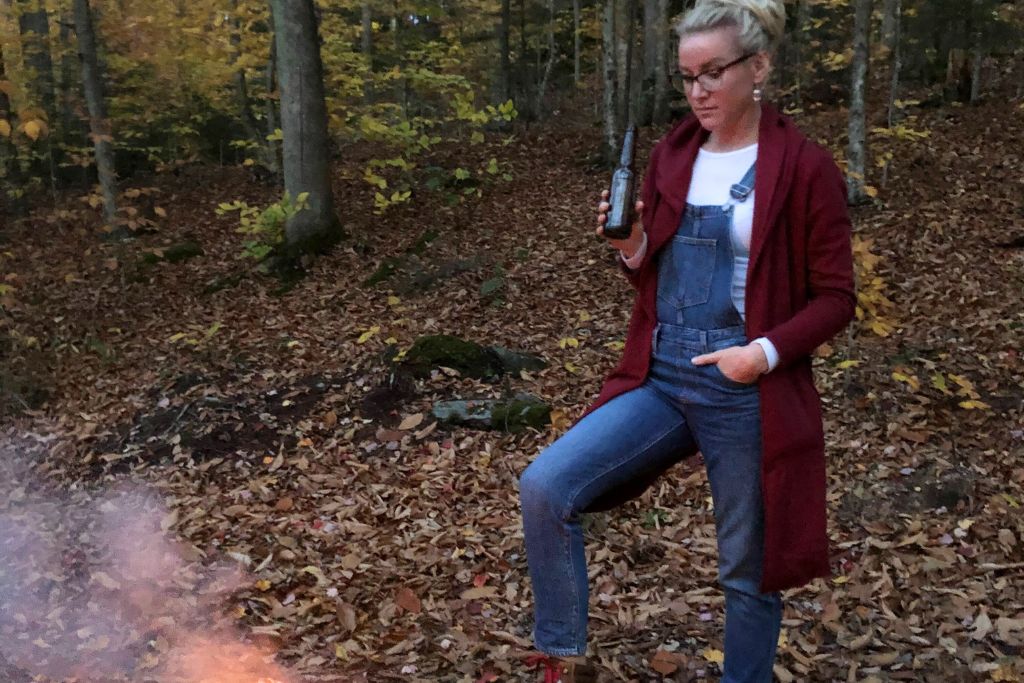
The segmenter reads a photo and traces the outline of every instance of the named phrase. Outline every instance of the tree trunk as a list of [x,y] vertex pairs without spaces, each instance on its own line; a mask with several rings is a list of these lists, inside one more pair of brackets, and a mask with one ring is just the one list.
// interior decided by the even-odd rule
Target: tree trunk
[[[896,103],[899,97],[900,74],[902,67],[901,35],[902,31],[902,0],[887,0],[887,10],[892,12],[891,35],[887,36],[890,47],[891,67],[890,90],[888,113],[888,127],[892,128],[896,121]],[[889,2],[893,7],[888,7]]]
[[643,0],[643,23],[642,40],[643,49],[640,85],[636,111],[634,118],[638,126],[649,126],[653,119],[654,95],[657,79],[656,73],[658,64],[663,59],[658,50],[659,45],[655,35],[658,27],[661,22],[659,11],[660,0]]
[[84,133],[81,120],[75,113],[76,85],[79,81],[75,73],[74,54],[71,48],[73,17],[62,15],[59,34],[63,54],[59,71],[60,116],[63,139],[79,139]]
[[975,18],[976,26],[972,36],[972,62],[970,96],[969,100],[971,104],[977,103],[980,98],[982,74],[982,68],[986,54],[984,36],[981,22],[977,16]]
[[[6,207],[11,215],[20,215],[24,209],[24,202],[21,197],[8,192],[22,185],[19,161],[17,157],[17,150],[9,135],[0,135],[0,196],[3,200],[0,207]],[[11,132],[16,127],[12,115],[12,111],[9,98],[5,90],[0,89],[0,121],[7,123]],[[6,77],[3,45],[0,43],[0,81],[4,81]],[[0,211],[0,217],[5,212]]]
[[[887,7],[887,11],[891,10],[893,15],[892,34],[889,38],[891,42],[890,59],[890,90],[888,106],[888,126],[891,130],[895,124],[897,115],[897,108],[896,103],[899,98],[900,75],[902,67],[901,30],[902,0],[891,0],[893,4],[892,8]],[[890,160],[886,159],[883,167],[882,184],[883,188],[887,186],[890,168]]]
[[20,9],[19,26],[22,38],[25,66],[32,70],[30,81],[33,94],[51,121],[56,119],[55,95],[53,65],[49,43],[50,38],[48,14],[43,3],[20,0],[18,4]]
[[556,54],[555,31],[555,23],[554,0],[548,0],[549,20],[548,45],[548,57],[540,83],[538,87],[535,103],[536,119],[542,119],[544,111],[543,108],[543,103]]
[[500,103],[506,102],[512,98],[511,83],[510,40],[511,7],[509,0],[501,0],[501,15],[498,29],[500,61],[499,86],[499,93]]
[[867,198],[865,187],[866,129],[865,114],[865,89],[869,55],[868,42],[872,4],[872,0],[855,0],[854,39],[853,37],[854,53],[851,68],[852,81],[851,86],[849,114],[849,135],[847,180],[848,192],[848,201],[852,204],[863,203]]
[[[580,0],[573,0],[573,30],[574,70],[574,86],[579,87],[581,82],[581,13]],[[507,3],[507,0],[502,1]]]
[[657,19],[653,29],[653,33],[645,33],[645,40],[652,39],[655,44],[654,81],[654,91],[651,123],[658,125],[666,123],[669,119],[669,97],[670,93],[668,77],[669,64],[676,62],[676,56],[670,54],[669,28],[668,21],[668,0],[657,0]]
[[321,55],[313,0],[271,0],[274,19],[280,89],[285,191],[294,200],[300,193],[308,193],[308,208],[295,215],[286,226],[286,258],[293,259],[302,254],[322,250],[342,236],[335,210],[329,175],[329,143]]
[[619,132],[618,81],[616,53],[617,49],[616,32],[616,0],[605,0],[602,25],[603,61],[603,115],[605,144],[604,155],[606,162],[610,165],[615,163],[619,155]]
[[[271,38],[270,42],[269,55],[265,68],[264,78],[265,98],[265,125],[267,138],[276,138],[276,133],[279,128],[278,103],[280,99],[277,89],[276,66],[277,58],[276,41],[274,37],[276,33],[272,12],[268,19]],[[267,139],[270,157],[274,165],[271,170],[280,178],[283,161],[280,141],[276,139]]]
[[615,27],[614,37],[617,68],[618,118],[620,124],[624,124],[627,116],[627,104],[630,100],[632,93],[632,87],[629,76],[631,75],[627,69],[627,64],[633,61],[627,59],[627,50],[630,45],[628,34],[631,27],[631,19],[629,12],[631,0],[618,0],[616,4]]
[[804,79],[806,69],[804,61],[805,47],[810,26],[810,0],[797,0],[797,14],[795,34],[795,52],[794,77],[796,104],[798,108],[803,108],[802,96]]
[[[259,132],[259,126],[252,109],[251,101],[248,92],[248,84],[244,69],[236,68],[234,76],[235,91],[239,116],[247,136],[259,146],[261,162],[266,166],[270,167],[269,154]],[[235,65],[241,56],[240,44],[241,40],[241,23],[238,13],[238,0],[231,0],[230,5],[232,13],[230,42],[232,46],[231,64]]]
[[521,108],[527,127],[530,117],[527,104],[529,100],[527,96],[529,79],[527,72],[527,45],[525,0],[519,0],[519,52],[516,64],[516,77],[517,109],[522,102]]
[[895,45],[897,38],[897,26],[900,0],[884,0],[883,9],[881,31],[881,41],[886,51],[887,55],[891,56],[895,49]]
[[43,140],[38,143],[45,146],[45,158],[37,164],[36,173],[40,176],[49,176],[52,192],[56,199],[56,171],[58,162],[53,144],[53,125],[57,118],[53,65],[50,47],[49,19],[45,5],[41,2],[30,2],[19,0],[19,27],[22,39],[24,64],[29,70],[29,88],[37,105],[45,112],[45,120],[49,130]]
[[97,56],[97,43],[88,0],[74,0],[74,11],[75,29],[78,40],[78,53],[81,64],[83,86],[90,119],[90,136],[94,144],[94,151],[101,191],[103,196],[104,218],[107,228],[113,236],[122,237],[128,234],[118,224],[116,200],[117,196],[117,187],[111,131]]
[[[369,0],[363,0],[361,10],[361,51],[364,56],[368,76],[372,76],[374,70],[373,63],[373,20],[372,8]],[[373,85],[372,78],[369,77],[365,79],[363,91],[367,103],[373,103],[374,99]]]

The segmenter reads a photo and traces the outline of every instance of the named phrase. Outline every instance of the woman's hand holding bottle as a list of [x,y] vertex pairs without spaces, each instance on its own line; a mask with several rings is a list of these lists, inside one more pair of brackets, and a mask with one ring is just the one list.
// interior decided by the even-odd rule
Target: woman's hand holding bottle
[[[630,236],[624,239],[618,239],[606,238],[609,244],[622,252],[627,259],[633,256],[641,247],[644,241],[644,232],[640,220],[636,220],[633,224]],[[597,235],[604,237],[603,226],[607,220],[607,216],[610,206],[607,201],[609,194],[608,189],[601,192],[601,201],[598,207],[598,226],[596,230]],[[640,216],[644,206],[643,202],[638,200],[635,205],[635,215]]]

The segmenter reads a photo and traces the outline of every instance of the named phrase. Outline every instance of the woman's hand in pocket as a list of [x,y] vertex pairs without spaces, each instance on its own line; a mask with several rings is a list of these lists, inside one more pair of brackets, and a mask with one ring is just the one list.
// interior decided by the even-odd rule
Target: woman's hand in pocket
[[745,384],[752,384],[769,369],[767,358],[761,345],[756,343],[750,343],[744,346],[735,346],[694,357],[690,361],[695,365],[717,364],[719,369],[725,377],[733,381]]

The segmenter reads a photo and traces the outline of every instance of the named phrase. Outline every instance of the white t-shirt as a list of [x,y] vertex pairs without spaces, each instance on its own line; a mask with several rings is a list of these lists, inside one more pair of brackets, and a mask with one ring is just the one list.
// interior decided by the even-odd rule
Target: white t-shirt
[[[700,149],[695,162],[687,200],[689,204],[701,206],[708,205],[724,206],[730,203],[732,186],[740,181],[757,157],[758,143],[728,152],[710,152],[704,149]],[[734,203],[731,237],[734,254],[734,262],[731,295],[734,304],[741,317],[745,317],[745,287],[751,239],[755,193],[751,192],[745,201]]]

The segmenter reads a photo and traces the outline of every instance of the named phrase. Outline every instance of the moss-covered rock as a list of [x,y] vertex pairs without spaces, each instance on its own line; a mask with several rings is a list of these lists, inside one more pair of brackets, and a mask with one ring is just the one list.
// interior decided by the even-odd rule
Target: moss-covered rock
[[480,429],[497,430],[517,433],[529,428],[540,430],[546,429],[550,422],[550,407],[538,398],[528,394],[521,394],[509,399],[486,399],[443,401],[436,404],[432,410],[433,418],[444,424],[464,426]]
[[492,346],[491,348],[498,356],[501,360],[506,372],[516,374],[523,370],[534,371],[543,369],[547,367],[547,362],[541,357],[531,354],[515,351],[499,346]]
[[205,253],[201,246],[195,242],[188,241],[172,245],[154,252],[147,252],[142,255],[142,262],[148,265],[155,264],[161,262],[176,263],[184,261],[194,257],[203,256]]
[[402,365],[415,374],[421,376],[428,374],[431,370],[442,366],[456,369],[463,375],[480,379],[485,378],[495,378],[506,373],[517,374],[522,370],[535,371],[547,367],[546,361],[539,356],[512,350],[498,346],[484,346],[449,335],[432,335],[419,338],[407,353]]
[[363,286],[372,286],[380,283],[391,277],[398,269],[399,259],[393,258],[389,258],[384,260],[376,270],[367,278],[363,282]]
[[428,374],[431,369],[443,366],[457,370],[462,375],[479,379],[499,377],[505,368],[499,356],[493,349],[449,335],[432,335],[419,338],[407,353],[402,364],[415,374],[422,376]]
[[545,429],[550,422],[551,408],[538,398],[528,395],[523,395],[511,400],[493,406],[491,414],[491,428],[512,432],[518,432],[528,428],[540,430]]

